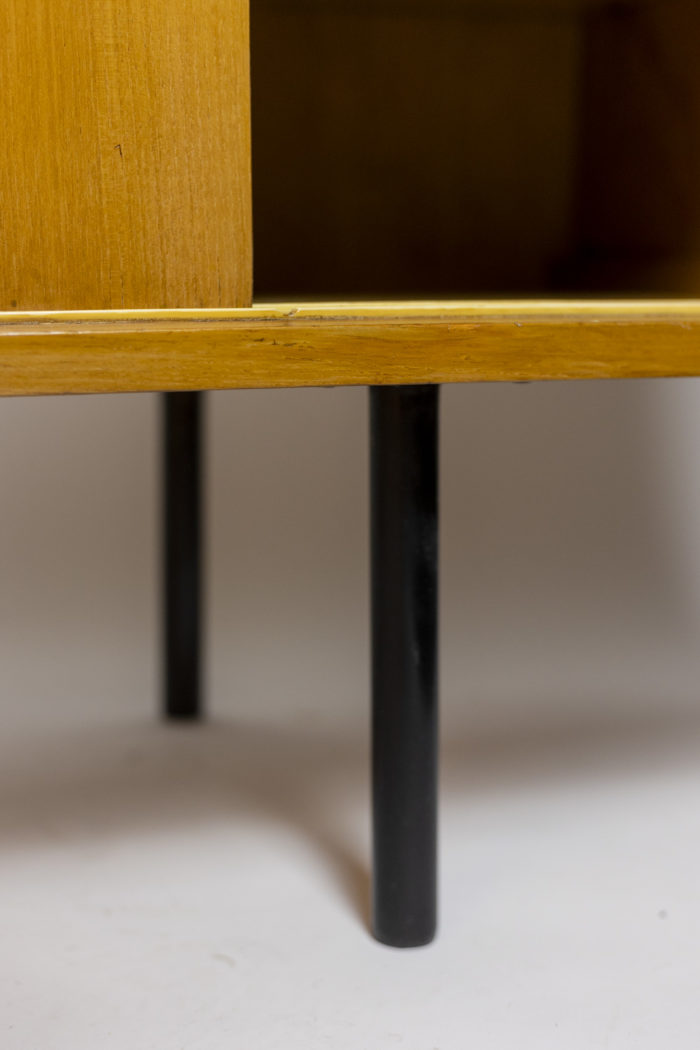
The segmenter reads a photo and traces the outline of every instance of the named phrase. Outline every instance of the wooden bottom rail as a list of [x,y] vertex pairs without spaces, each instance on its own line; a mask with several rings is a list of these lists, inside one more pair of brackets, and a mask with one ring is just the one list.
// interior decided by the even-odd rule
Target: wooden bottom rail
[[0,395],[193,390],[247,388],[582,379],[700,375],[700,300],[624,301],[577,301],[439,302],[257,305],[247,309],[24,313],[0,313]]

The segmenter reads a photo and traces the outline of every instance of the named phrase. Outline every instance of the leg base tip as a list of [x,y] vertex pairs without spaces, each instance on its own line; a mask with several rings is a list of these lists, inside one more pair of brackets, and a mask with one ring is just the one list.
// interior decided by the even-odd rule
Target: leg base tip
[[383,930],[375,926],[372,930],[373,937],[380,943],[392,948],[407,949],[425,947],[434,941],[436,934],[436,926],[418,931],[407,930],[399,931],[393,931]]

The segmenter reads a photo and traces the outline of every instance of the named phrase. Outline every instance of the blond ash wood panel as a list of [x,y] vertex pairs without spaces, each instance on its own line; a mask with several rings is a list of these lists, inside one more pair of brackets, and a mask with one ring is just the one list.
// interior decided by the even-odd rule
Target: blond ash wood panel
[[157,3],[132,0],[5,0],[0,6],[0,79],[3,117],[0,129],[0,309],[107,309],[117,307],[232,307],[250,304],[251,286],[248,0],[169,0]]
[[165,311],[0,315],[0,395],[170,390],[647,377],[700,375],[700,301],[632,303],[561,302],[281,305],[227,311]]

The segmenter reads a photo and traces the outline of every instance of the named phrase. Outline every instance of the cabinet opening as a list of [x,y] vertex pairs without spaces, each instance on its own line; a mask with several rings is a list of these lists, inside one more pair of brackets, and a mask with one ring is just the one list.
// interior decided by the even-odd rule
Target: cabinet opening
[[697,296],[700,290],[700,6],[693,0],[254,0],[251,21],[255,289],[257,298],[397,298],[570,295]]

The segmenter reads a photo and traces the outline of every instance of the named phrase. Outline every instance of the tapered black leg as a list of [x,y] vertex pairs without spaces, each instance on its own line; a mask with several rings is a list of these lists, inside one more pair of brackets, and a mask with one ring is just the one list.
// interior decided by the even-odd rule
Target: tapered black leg
[[371,387],[371,403],[372,722],[373,826],[373,931],[378,940],[396,947],[420,946],[433,939],[436,923],[437,777],[438,420],[439,387],[432,386]]
[[163,626],[164,662],[163,703],[165,718],[192,721],[201,715],[200,686],[201,608],[202,573],[201,560],[201,430],[204,395],[194,392],[162,394],[163,428]]

